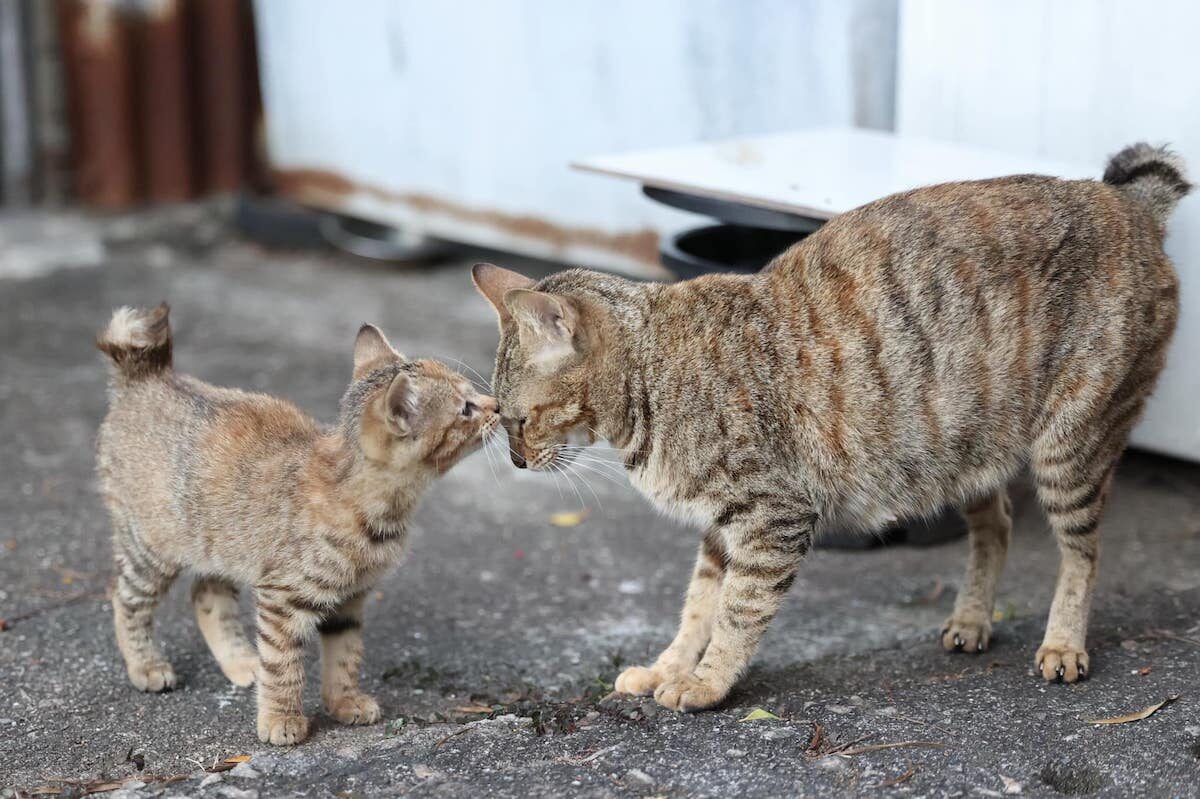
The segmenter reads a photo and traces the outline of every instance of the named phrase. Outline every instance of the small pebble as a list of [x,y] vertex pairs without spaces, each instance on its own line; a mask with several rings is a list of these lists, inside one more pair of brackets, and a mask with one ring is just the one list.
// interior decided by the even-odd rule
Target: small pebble
[[218,783],[223,781],[223,776],[219,773],[208,774],[200,783],[199,787],[203,789],[213,784]]
[[642,770],[636,768],[628,770],[625,774],[625,779],[631,781],[646,785],[653,785],[655,781],[652,777]]
[[827,711],[839,715],[845,715],[853,712],[855,708],[844,705],[829,705],[825,707]]
[[735,749],[730,748],[725,753],[726,757],[735,758],[740,758],[744,757],[748,754],[745,750]]
[[794,729],[787,727],[777,727],[764,732],[762,736],[764,740],[782,740],[794,737],[798,733]]
[[831,771],[839,771],[847,769],[847,764],[844,759],[836,756],[831,755],[820,758],[814,762],[815,766],[824,770]]

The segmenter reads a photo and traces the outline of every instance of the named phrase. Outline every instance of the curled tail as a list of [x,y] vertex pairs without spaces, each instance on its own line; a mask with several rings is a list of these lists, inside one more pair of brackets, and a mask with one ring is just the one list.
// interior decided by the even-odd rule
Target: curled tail
[[1192,188],[1186,177],[1185,167],[1182,158],[1165,147],[1153,147],[1143,142],[1128,146],[1110,158],[1103,176],[1103,181],[1120,189],[1133,201],[1147,209],[1163,225],[1175,206]]
[[96,346],[112,360],[115,369],[114,376],[127,382],[150,377],[171,369],[172,365],[172,340],[168,317],[169,307],[165,302],[148,311],[124,306],[115,311],[107,328],[97,336]]

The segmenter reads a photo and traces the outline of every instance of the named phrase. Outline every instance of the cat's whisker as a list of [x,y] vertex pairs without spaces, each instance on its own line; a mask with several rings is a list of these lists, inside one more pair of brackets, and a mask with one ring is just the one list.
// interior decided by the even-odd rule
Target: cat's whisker
[[[576,461],[570,465],[579,467],[614,485],[620,486],[624,485],[612,475],[601,470],[596,469],[592,466],[582,461]],[[583,477],[582,473],[580,476]]]
[[[580,464],[566,464],[565,468],[569,473],[573,473],[580,479],[583,484],[592,494],[595,499],[596,499],[597,507],[602,510],[603,506],[599,496],[583,474],[574,471],[572,467]],[[581,503],[583,501],[581,496]]]
[[[562,474],[566,480],[568,484],[575,492],[579,501],[581,509],[587,507],[582,495],[575,484],[571,479],[571,475],[566,467],[568,465],[557,464],[552,461],[550,465],[552,469],[556,470]],[[597,502],[599,505],[599,500],[597,496]],[[594,490],[592,495],[595,495]],[[585,486],[587,485],[585,481]]]

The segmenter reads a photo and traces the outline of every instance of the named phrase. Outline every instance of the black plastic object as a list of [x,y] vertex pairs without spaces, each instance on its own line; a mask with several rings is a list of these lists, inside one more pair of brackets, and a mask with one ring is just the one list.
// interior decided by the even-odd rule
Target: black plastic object
[[823,220],[806,217],[782,211],[744,204],[732,201],[699,196],[650,186],[643,186],[643,193],[649,198],[663,204],[709,217],[722,222],[740,226],[804,234],[813,232],[823,224]]
[[680,279],[689,279],[704,274],[716,272],[753,273],[758,271],[777,255],[807,235],[806,233],[730,224],[717,224],[687,230],[663,240],[660,246],[660,257],[664,266]]

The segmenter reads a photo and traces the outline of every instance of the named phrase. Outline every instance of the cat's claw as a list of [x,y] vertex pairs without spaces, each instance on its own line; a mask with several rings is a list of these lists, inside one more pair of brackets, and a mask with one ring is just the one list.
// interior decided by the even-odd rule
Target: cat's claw
[[1059,681],[1070,684],[1086,678],[1088,674],[1089,660],[1086,650],[1063,646],[1042,645],[1036,654],[1035,662],[1038,673],[1045,681]]
[[951,617],[945,624],[941,633],[941,643],[944,649],[949,652],[960,651],[971,653],[981,653],[988,648],[990,641],[991,625],[986,619],[969,617],[957,618]]
[[693,673],[673,677],[659,685],[654,695],[656,701],[661,705],[670,709],[685,712],[692,712],[710,708],[722,702],[728,693],[728,687],[718,685],[699,679]]

